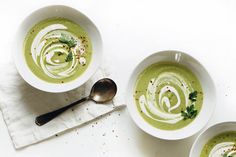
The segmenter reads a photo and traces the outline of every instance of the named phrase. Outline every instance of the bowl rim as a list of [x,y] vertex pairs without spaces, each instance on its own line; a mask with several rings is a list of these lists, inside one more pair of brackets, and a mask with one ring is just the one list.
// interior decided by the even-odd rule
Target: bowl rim
[[[211,119],[215,109],[216,103],[216,101],[212,102],[212,108],[214,108],[210,111],[207,121],[206,119],[203,125],[202,123],[202,127],[197,128],[199,129],[194,130],[190,133],[186,134],[182,136],[174,136],[168,137],[168,135],[174,135],[182,129],[187,127],[191,125],[194,121],[188,125],[182,128],[175,130],[164,130],[156,128],[147,123],[139,114],[139,119],[138,121],[134,115],[135,114],[133,113],[137,114],[137,109],[136,107],[136,111],[133,112],[133,108],[132,110],[130,106],[132,105],[136,105],[133,100],[131,103],[130,92],[133,96],[133,90],[135,86],[130,85],[132,81],[137,81],[137,77],[140,75],[135,72],[138,71],[139,66],[145,62],[146,60],[162,53],[180,53],[192,59],[201,66],[202,69],[208,74],[207,76],[208,78],[211,82],[212,89],[213,91],[213,95],[216,96],[216,93],[215,84],[211,76],[207,70],[205,68],[202,63],[201,63],[196,59],[190,55],[184,52],[176,50],[163,50],[151,54],[146,57],[139,62],[132,71],[127,84],[126,87],[126,96],[125,100],[127,105],[128,111],[132,119],[137,126],[142,130],[152,136],[160,139],[167,140],[179,140],[184,139],[190,137],[194,135],[204,128],[208,123],[210,119]],[[148,128],[143,126],[144,123],[148,124]],[[153,64],[149,63],[144,69]],[[162,135],[158,135],[158,133],[162,132]],[[154,63],[154,64],[159,62],[163,62],[162,61],[158,61]],[[136,80],[132,79],[134,75]],[[153,130],[156,130],[158,132],[154,132]],[[150,130],[150,128],[154,129],[151,131]],[[133,87],[131,90],[131,86]],[[141,122],[139,120],[142,119]],[[143,71],[142,69],[141,72]]]
[[[79,87],[85,83],[96,73],[100,66],[102,62],[103,50],[103,43],[101,34],[98,28],[91,19],[79,10],[73,7],[66,5],[48,5],[36,8],[27,15],[25,16],[23,20],[18,27],[17,31],[15,34],[15,39],[14,39],[17,48],[14,50],[12,50],[12,54],[15,66],[17,70],[20,75],[27,83],[33,87],[42,91],[53,93],[60,93],[70,91]],[[75,79],[68,82],[62,84],[52,83],[43,80],[36,76],[29,68],[26,62],[19,58],[19,56],[23,56],[24,59],[23,43],[26,35],[21,35],[23,31],[22,29],[31,18],[38,15],[46,10],[53,12],[52,9],[56,10],[62,10],[70,14],[76,14],[72,17],[80,20],[84,20],[87,24],[88,23],[87,27],[93,31],[95,37],[91,37],[91,35],[84,26],[82,26],[71,18],[66,18],[78,24],[87,32],[89,36],[92,41],[92,54],[91,61],[89,65],[85,71],[81,75]],[[33,23],[36,24],[41,21],[49,18],[58,17],[64,17],[62,16],[52,16],[45,16],[40,20],[36,19],[38,21]],[[92,38],[96,38],[96,47]],[[29,32],[29,29],[25,31]],[[32,24],[29,28],[33,26]]]
[[[192,157],[193,152],[197,143],[198,143],[200,138],[211,129],[213,129],[215,127],[222,125],[227,125],[232,124],[236,126],[236,121],[231,121],[233,120],[229,121],[218,122],[204,129],[195,139],[192,145],[189,153],[189,157]],[[223,130],[222,133],[224,132]],[[216,135],[218,134],[213,134]]]

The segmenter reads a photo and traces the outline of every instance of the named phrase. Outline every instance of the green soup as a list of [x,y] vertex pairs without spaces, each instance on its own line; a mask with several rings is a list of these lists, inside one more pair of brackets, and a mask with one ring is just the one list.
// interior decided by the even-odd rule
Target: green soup
[[232,132],[225,132],[218,135],[214,137],[206,143],[201,153],[200,157],[236,157],[236,132],[230,131]]
[[182,65],[176,63],[170,62],[160,62],[152,65],[145,69],[138,77],[136,82],[136,86],[134,96],[138,111],[144,120],[154,127],[164,130],[174,130],[182,128],[186,126],[192,122],[196,117],[200,111],[203,101],[203,94],[201,85],[196,76],[188,69]]
[[46,19],[33,26],[27,34],[25,39],[23,48],[26,62],[31,71],[39,78],[47,82],[54,83],[63,83],[71,81],[81,76],[88,67],[91,61],[92,51],[92,45],[90,40],[86,32],[76,23],[64,18],[56,17],[54,18]]

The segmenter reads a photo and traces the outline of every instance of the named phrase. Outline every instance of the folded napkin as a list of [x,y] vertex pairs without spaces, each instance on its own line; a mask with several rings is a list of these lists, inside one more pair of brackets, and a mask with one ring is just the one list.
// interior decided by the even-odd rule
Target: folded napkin
[[93,84],[99,79],[104,77],[108,77],[108,74],[105,69],[100,68],[97,72],[89,81],[79,88],[69,92],[61,93],[57,94],[44,92],[36,89],[27,84],[20,76],[16,70],[14,64],[10,63],[0,65],[0,107],[6,124],[13,143],[16,149],[18,149],[39,142],[55,135],[68,129],[81,125],[94,119],[100,116],[111,112],[124,106],[120,104],[118,96],[111,103],[104,105],[100,104],[96,104],[91,101],[85,103],[67,111],[61,115],[50,122],[40,127],[35,124],[35,117],[41,114],[57,109],[62,106],[88,95]]

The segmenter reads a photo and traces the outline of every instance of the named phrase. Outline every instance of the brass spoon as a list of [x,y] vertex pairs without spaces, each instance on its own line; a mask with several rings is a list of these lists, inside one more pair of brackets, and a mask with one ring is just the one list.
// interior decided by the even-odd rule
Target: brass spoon
[[114,81],[108,78],[104,78],[99,80],[93,85],[93,86],[90,92],[90,95],[86,97],[76,101],[63,107],[51,112],[47,113],[44,114],[37,117],[36,116],[35,123],[39,126],[41,126],[45,124],[53,119],[70,108],[85,101],[91,100],[97,103],[104,103],[112,100],[116,94],[117,90],[117,87]]

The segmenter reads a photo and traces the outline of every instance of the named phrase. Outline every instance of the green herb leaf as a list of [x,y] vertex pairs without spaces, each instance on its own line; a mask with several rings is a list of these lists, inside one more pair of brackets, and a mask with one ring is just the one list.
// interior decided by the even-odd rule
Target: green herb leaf
[[69,52],[65,60],[67,62],[69,62],[73,60],[73,56],[72,52]]
[[188,116],[188,114],[186,112],[182,111],[181,112],[181,116],[185,118],[183,119],[186,120]]
[[195,106],[193,105],[188,106],[186,107],[186,111],[181,111],[181,116],[184,117],[184,120],[189,119],[193,119],[197,116],[198,112],[195,108]]
[[193,102],[195,102],[197,100],[197,96],[198,92],[196,91],[193,92],[189,94],[189,99]]
[[228,156],[228,152],[227,152],[223,154],[223,157],[234,157],[231,155]]
[[66,44],[70,47],[74,47],[76,44],[76,40],[74,38],[64,34],[61,34],[60,39],[59,37],[59,41]]

